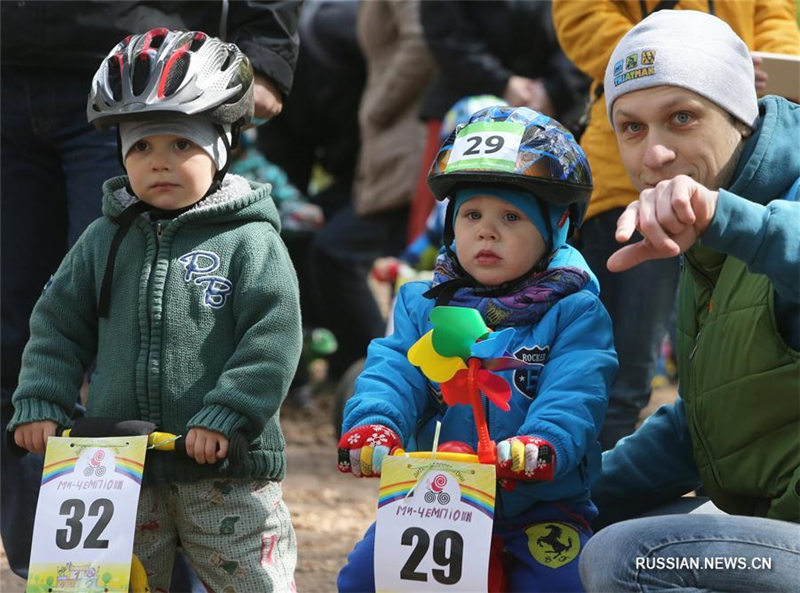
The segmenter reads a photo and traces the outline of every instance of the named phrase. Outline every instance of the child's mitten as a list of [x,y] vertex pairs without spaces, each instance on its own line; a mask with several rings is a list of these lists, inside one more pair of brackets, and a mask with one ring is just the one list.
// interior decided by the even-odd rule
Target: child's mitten
[[531,436],[516,436],[503,440],[497,444],[497,477],[521,480],[531,480],[552,481],[555,473],[555,453],[550,443],[543,439]]
[[393,430],[385,426],[377,424],[369,424],[355,427],[344,434],[338,444],[338,469],[346,474],[351,472],[357,477],[380,476],[383,458],[397,448],[402,446],[401,440]]

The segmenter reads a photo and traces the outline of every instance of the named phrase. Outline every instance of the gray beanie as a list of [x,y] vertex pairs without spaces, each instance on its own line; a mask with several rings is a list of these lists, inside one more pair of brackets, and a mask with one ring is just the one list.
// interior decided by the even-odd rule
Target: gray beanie
[[[217,129],[212,123],[201,119],[188,117],[173,117],[145,120],[119,122],[119,129],[123,161],[136,142],[148,136],[164,134],[178,136],[191,141],[205,151],[213,160],[218,171],[222,170],[228,157],[225,145]],[[227,132],[229,144],[231,140],[231,134]]]
[[661,10],[652,14],[633,27],[618,43],[606,68],[604,83],[604,91],[608,116],[611,120],[613,102],[619,97],[630,92],[657,86],[675,86],[689,90],[708,99],[753,129],[758,116],[758,108],[752,58],[746,45],[724,21],[707,13],[687,10]]

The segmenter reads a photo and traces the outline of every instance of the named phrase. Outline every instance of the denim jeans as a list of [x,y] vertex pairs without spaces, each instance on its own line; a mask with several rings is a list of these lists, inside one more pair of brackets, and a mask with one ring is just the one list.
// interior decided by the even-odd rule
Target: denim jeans
[[[615,346],[619,361],[619,371],[610,393],[608,410],[600,439],[604,450],[613,447],[617,440],[633,432],[640,412],[649,402],[653,377],[661,343],[668,330],[669,319],[675,302],[679,273],[679,260],[675,258],[648,261],[630,270],[619,273],[610,273],[605,266],[610,254],[623,246],[615,241],[616,222],[623,209],[619,208],[604,212],[585,221],[580,231],[579,249],[600,282],[600,297],[612,320]],[[640,237],[636,234],[630,242],[639,241]]]
[[[11,412],[10,399],[17,384],[22,352],[29,335],[28,324],[32,309],[46,281],[55,271],[66,252],[90,222],[101,215],[101,185],[107,178],[122,173],[116,155],[116,136],[113,130],[100,133],[86,122],[86,99],[91,80],[90,73],[21,70],[4,65],[2,72],[2,135],[0,186],[2,201],[1,297],[2,321],[2,372],[3,434]],[[19,576],[26,577],[35,507],[42,468],[42,456],[29,454],[20,459],[9,455],[4,442],[2,460],[2,539],[12,570]]]
[[662,591],[681,593],[714,591],[771,593],[796,591],[800,572],[800,525],[771,519],[715,514],[688,514],[645,517],[616,523],[598,532],[587,544],[580,559],[580,576],[587,592],[628,592],[647,593]]

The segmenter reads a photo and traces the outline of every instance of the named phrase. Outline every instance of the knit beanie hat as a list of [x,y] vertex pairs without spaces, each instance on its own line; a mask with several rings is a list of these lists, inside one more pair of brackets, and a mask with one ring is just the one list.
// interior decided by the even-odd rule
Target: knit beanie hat
[[[566,243],[569,224],[564,216],[565,208],[559,208],[552,205],[543,211],[540,201],[532,194],[525,191],[496,186],[496,187],[487,186],[479,188],[468,188],[456,189],[454,196],[454,203],[452,224],[454,228],[460,207],[473,197],[486,195],[496,197],[509,203],[522,212],[536,227],[542,236],[546,245],[552,240],[551,250],[555,250]],[[549,219],[549,225],[545,218],[546,215]]]
[[[148,136],[163,134],[179,136],[193,142],[207,153],[214,161],[217,171],[221,171],[227,161],[228,156],[226,148],[218,129],[210,122],[198,118],[186,117],[173,117],[169,118],[119,122],[119,129],[123,161],[132,147],[140,140]],[[229,144],[231,141],[231,132],[226,132]]]
[[630,92],[657,86],[675,86],[689,90],[708,99],[753,129],[758,116],[758,109],[754,78],[754,69],[750,53],[746,45],[725,21],[706,13],[688,10],[660,10],[648,16],[634,27],[622,38],[613,52],[605,71],[604,90],[608,116],[611,121],[613,104],[617,98]]

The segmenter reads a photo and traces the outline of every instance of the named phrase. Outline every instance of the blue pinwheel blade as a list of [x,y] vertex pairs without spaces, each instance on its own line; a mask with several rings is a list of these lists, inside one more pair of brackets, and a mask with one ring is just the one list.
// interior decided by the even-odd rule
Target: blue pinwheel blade
[[507,328],[500,331],[490,332],[485,339],[473,344],[470,349],[471,356],[482,360],[500,357],[506,353],[509,344],[514,337],[514,328]]

